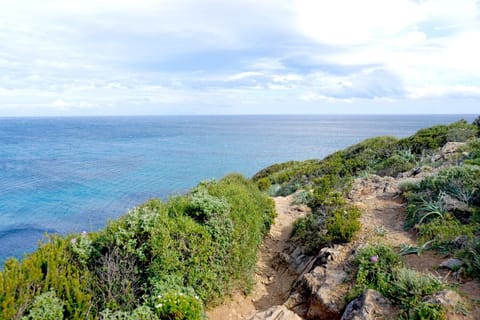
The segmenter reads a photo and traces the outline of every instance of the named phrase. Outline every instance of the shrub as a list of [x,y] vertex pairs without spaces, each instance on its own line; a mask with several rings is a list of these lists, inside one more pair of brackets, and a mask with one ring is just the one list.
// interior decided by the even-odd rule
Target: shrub
[[477,127],[479,134],[480,132],[480,116],[476,116],[478,117],[472,122],[472,126],[473,125]]
[[[106,319],[156,319],[151,315],[154,311],[161,319],[198,319],[203,312],[203,304],[214,304],[234,289],[246,291],[250,288],[255,270],[257,249],[275,217],[274,202],[260,192],[255,184],[238,175],[230,175],[217,182],[211,181],[200,184],[187,195],[174,197],[165,202],[158,200],[151,200],[118,219],[109,223],[104,230],[92,234],[72,235],[65,237],[53,236],[35,252],[27,257],[20,263],[14,259],[8,260],[0,276],[0,319],[18,319],[29,310],[40,295],[53,289],[63,308],[65,317],[71,319],[101,318]],[[168,298],[165,304],[168,308],[152,308],[159,289]],[[199,299],[172,293],[186,293],[185,288],[193,288]]]
[[202,302],[197,296],[191,294],[175,291],[170,291],[157,296],[154,305],[155,311],[159,318],[163,320],[200,320],[204,319],[204,314]]
[[86,318],[92,304],[92,296],[91,292],[92,278],[91,273],[81,267],[70,255],[70,241],[58,236],[49,236],[46,243],[41,244],[37,250],[24,258],[21,263],[14,259],[7,260],[0,275],[0,318],[7,319],[18,319],[30,308],[36,296],[49,291],[55,291],[56,295],[64,304],[64,314],[66,318]]
[[35,297],[32,308],[30,310],[28,315],[22,319],[26,320],[62,320],[64,316],[63,311],[64,304],[56,295],[54,291],[49,291]]
[[370,288],[378,291],[384,296],[391,300],[402,308],[402,313],[401,318],[416,319],[443,319],[445,311],[441,306],[430,304],[424,302],[425,297],[441,290],[446,287],[440,279],[430,275],[426,275],[406,268],[404,268],[399,255],[395,253],[391,247],[382,245],[363,247],[357,254],[354,261],[358,268],[356,273],[355,284],[348,296],[349,300],[358,296],[366,289]]
[[436,220],[429,223],[418,226],[419,240],[424,243],[429,242],[432,248],[437,249],[445,253],[452,252],[457,249],[453,244],[456,237],[465,236],[472,240],[476,227],[473,225],[464,225],[454,218],[451,217],[444,220]]
[[473,240],[469,242],[466,248],[458,251],[457,256],[461,258],[466,264],[466,273],[480,279],[480,239],[477,235]]
[[466,158],[465,163],[468,164],[480,166],[480,139],[472,139],[472,140],[468,142],[466,146],[462,150],[468,153],[468,155]]
[[360,230],[360,224],[359,220],[361,213],[357,208],[348,204],[340,193],[332,191],[328,192],[329,189],[320,189],[315,189],[309,205],[312,209],[312,213],[304,217],[297,220],[294,225],[293,237],[294,241],[300,245],[304,249],[307,254],[314,254],[324,245],[335,243],[342,243],[350,241],[353,237],[356,231]]
[[258,187],[261,191],[268,191],[271,186],[272,185],[270,179],[267,177],[262,178],[258,179],[257,183]]
[[356,254],[354,262],[358,267],[355,283],[354,294],[356,296],[360,295],[366,288],[372,288],[377,290],[384,295],[388,294],[393,281],[394,271],[402,265],[402,263],[399,255],[395,253],[391,247],[383,245],[378,245],[376,246],[368,246],[363,248]]
[[466,127],[454,128],[448,131],[446,138],[447,142],[464,142],[477,135],[478,128],[472,127],[468,126],[470,127]]
[[475,126],[468,124],[464,119],[449,125],[439,125],[424,129],[422,129],[412,136],[399,140],[398,146],[402,148],[408,148],[418,155],[427,150],[436,150],[442,147],[447,142],[452,140],[448,139],[460,139],[464,141],[476,135],[476,130]]
[[327,235],[331,243],[343,243],[351,241],[354,235],[360,228],[360,224],[359,220],[361,213],[356,207],[352,206],[346,206],[337,208],[332,212],[330,217],[326,220]]
[[378,175],[385,176],[389,176],[396,177],[400,173],[410,170],[414,168],[415,164],[412,160],[407,159],[397,154],[390,157],[380,163],[376,166],[376,171]]

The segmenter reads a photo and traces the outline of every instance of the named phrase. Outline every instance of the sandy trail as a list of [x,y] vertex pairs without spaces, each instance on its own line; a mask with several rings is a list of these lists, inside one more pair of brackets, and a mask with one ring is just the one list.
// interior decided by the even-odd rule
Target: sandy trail
[[274,198],[276,209],[278,214],[273,224],[269,233],[265,238],[260,248],[255,277],[255,284],[253,292],[247,296],[241,293],[236,293],[221,305],[207,312],[208,318],[212,320],[234,320],[247,319],[257,312],[265,310],[272,306],[283,304],[287,298],[293,282],[296,278],[296,275],[292,273],[283,265],[278,265],[277,255],[287,247],[287,243],[293,229],[293,222],[300,217],[305,215],[308,210],[308,207],[291,205],[292,196],[286,197],[278,197]]

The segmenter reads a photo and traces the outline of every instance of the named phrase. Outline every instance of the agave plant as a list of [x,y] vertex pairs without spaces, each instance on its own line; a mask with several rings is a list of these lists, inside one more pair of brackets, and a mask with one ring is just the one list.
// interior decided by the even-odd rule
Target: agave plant
[[429,201],[422,198],[422,204],[418,207],[416,211],[416,216],[421,212],[423,214],[417,224],[421,224],[428,218],[439,218],[443,220],[447,217],[448,212],[445,205],[445,199],[444,201],[445,193],[441,192],[438,197],[436,201]]

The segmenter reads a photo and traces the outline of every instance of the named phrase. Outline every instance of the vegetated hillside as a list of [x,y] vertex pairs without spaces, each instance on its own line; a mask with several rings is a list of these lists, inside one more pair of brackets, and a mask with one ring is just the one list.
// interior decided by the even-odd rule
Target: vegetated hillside
[[12,259],[7,261],[0,275],[0,319],[202,319],[204,306],[216,303],[233,289],[249,290],[254,272],[257,250],[275,215],[273,201],[259,191],[255,184],[238,175],[230,175],[218,181],[209,181],[200,184],[184,196],[172,197],[169,201],[151,200],[118,219],[109,223],[106,229],[95,233],[71,235],[65,237],[53,236],[35,252],[24,258],[22,262]]
[[[369,139],[342,151],[337,152],[322,160],[314,160],[277,164],[260,171],[254,177],[260,188],[274,195],[286,195],[299,190],[296,201],[308,204],[312,209],[312,214],[296,221],[292,241],[307,254],[318,259],[323,258],[321,248],[337,244],[345,244],[354,239],[357,231],[361,228],[360,219],[362,213],[348,199],[354,180],[356,184],[376,175],[403,178],[379,181],[387,181],[382,188],[389,188],[388,184],[402,180],[401,190],[407,205],[405,228],[418,234],[418,246],[405,245],[400,248],[381,243],[361,243],[352,262],[345,261],[341,270],[353,264],[349,293],[345,294],[348,301],[367,294],[366,288],[377,290],[380,295],[389,299],[397,310],[397,316],[403,319],[442,319],[454,312],[466,312],[467,306],[455,305],[453,309],[438,303],[437,294],[450,287],[442,279],[407,268],[401,256],[412,253],[420,254],[427,250],[436,250],[455,258],[456,266],[450,266],[458,277],[465,276],[480,277],[480,153],[479,126],[460,121],[449,125],[442,125],[420,130],[413,136],[402,139],[383,137]],[[299,301],[295,296],[293,306],[302,304],[302,308],[292,307],[296,312],[306,319],[331,319],[342,316],[338,307],[331,307],[331,301],[323,306],[322,297],[315,296]],[[301,279],[300,295],[305,295],[305,288],[315,287],[318,292],[311,295],[321,294],[317,283],[328,283],[329,271],[315,271]],[[314,280],[320,273],[325,272],[327,279]],[[360,309],[358,304],[349,311]],[[322,310],[333,313],[321,315]],[[290,307],[292,303],[287,301],[285,306]],[[374,232],[381,234],[382,228]]]
[[[373,138],[319,160],[278,164],[262,170],[251,181],[234,174],[217,181],[203,182],[184,196],[172,197],[169,201],[151,200],[111,223],[102,231],[61,237],[53,236],[35,252],[27,256],[20,262],[15,259],[8,260],[0,274],[0,319],[202,319],[205,307],[221,302],[223,296],[236,289],[249,291],[254,273],[257,250],[275,215],[273,201],[258,189],[273,195],[286,195],[302,189],[296,196],[296,201],[308,204],[312,209],[312,214],[298,220],[295,225],[292,240],[305,254],[314,256],[323,247],[352,240],[361,226],[359,220],[362,212],[346,198],[355,177],[367,177],[372,174],[395,176],[403,172],[437,172],[423,181],[405,185],[405,196],[409,203],[407,228],[416,228],[423,239],[434,249],[445,250],[463,260],[465,273],[475,276],[480,274],[479,246],[480,156],[479,127],[460,121],[455,123],[421,130],[411,137],[403,139],[388,137]],[[356,270],[348,297],[352,299],[372,287],[401,307],[403,318],[440,318],[446,311],[422,298],[445,287],[444,283],[404,268],[398,252],[387,246],[369,246],[360,250],[355,260]],[[450,157],[432,163],[432,159],[449,140],[467,142]],[[407,251],[422,251],[411,246]]]

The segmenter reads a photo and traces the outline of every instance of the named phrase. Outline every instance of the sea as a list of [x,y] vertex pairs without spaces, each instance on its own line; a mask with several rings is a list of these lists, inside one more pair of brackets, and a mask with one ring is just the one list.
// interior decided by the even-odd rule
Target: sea
[[462,119],[471,122],[477,115],[283,115],[279,116],[179,116],[16,118],[0,118],[0,267],[8,256],[19,258],[33,251],[46,232],[64,234],[72,232],[95,231],[105,226],[107,222],[127,212],[132,208],[151,198],[167,199],[171,195],[182,194],[202,180],[220,178],[228,173],[237,172],[249,177],[268,165],[291,160],[320,159],[333,152],[371,137],[382,135],[404,137],[415,133],[418,129],[438,124],[446,124]]

